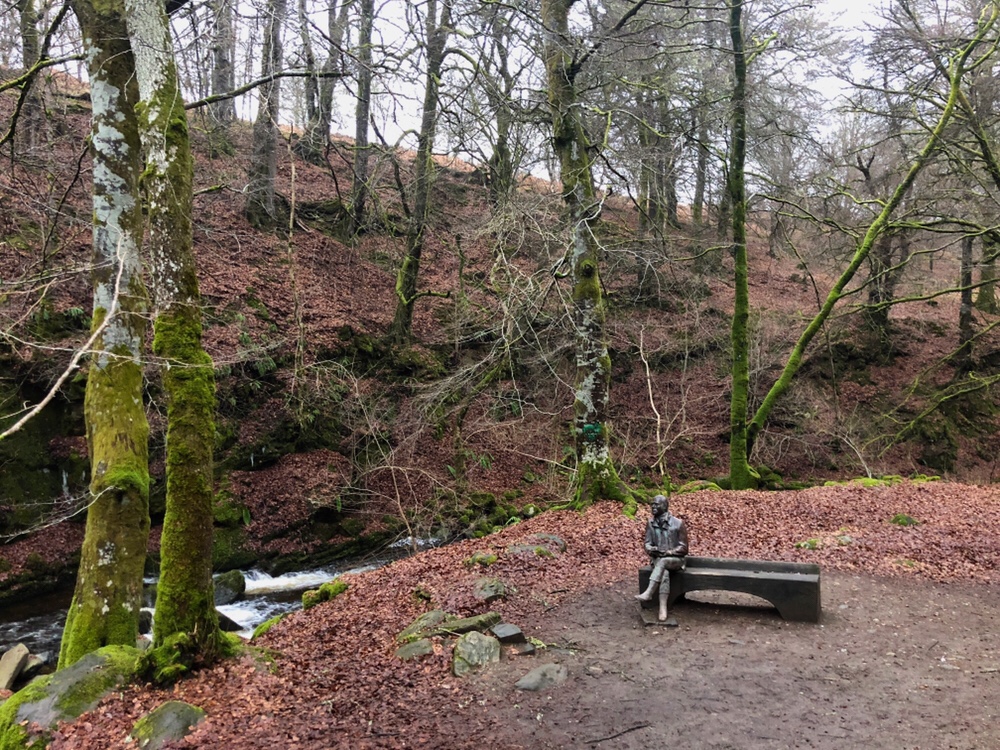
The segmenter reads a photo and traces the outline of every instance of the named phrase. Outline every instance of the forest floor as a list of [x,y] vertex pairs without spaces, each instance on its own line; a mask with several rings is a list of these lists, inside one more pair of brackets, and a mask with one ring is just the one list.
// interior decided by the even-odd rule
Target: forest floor
[[[206,708],[209,718],[177,747],[240,748],[639,748],[680,744],[690,748],[983,748],[1000,746],[995,697],[1000,689],[1000,651],[993,637],[1000,617],[999,489],[944,483],[905,483],[890,487],[829,486],[794,492],[703,492],[675,497],[672,508],[691,528],[692,554],[817,562],[823,569],[823,614],[819,624],[784,623],[770,607],[726,604],[729,595],[707,595],[674,608],[679,628],[643,627],[633,598],[647,508],[634,521],[622,515],[620,506],[602,502],[584,513],[550,512],[487,537],[420,553],[377,570],[349,576],[350,590],[330,602],[290,616],[253,644],[263,650],[200,672],[166,691],[141,685],[107,697],[96,709],[58,731],[52,750],[126,748],[131,723],[165,699],[183,699]],[[474,581],[484,575],[500,578],[512,593],[491,607],[546,645],[533,656],[510,656],[475,677],[457,680],[450,672],[451,641],[438,640],[434,654],[404,663],[394,656],[397,634],[421,612],[436,606],[464,616],[486,610],[472,595]],[[544,663],[567,666],[569,680],[545,693],[522,693],[512,686],[521,675]],[[565,553],[549,558],[513,553],[509,546],[539,531],[557,533],[568,543]],[[476,551],[492,551],[500,557],[486,572],[463,564]],[[920,523],[901,527],[890,520],[905,513]]]

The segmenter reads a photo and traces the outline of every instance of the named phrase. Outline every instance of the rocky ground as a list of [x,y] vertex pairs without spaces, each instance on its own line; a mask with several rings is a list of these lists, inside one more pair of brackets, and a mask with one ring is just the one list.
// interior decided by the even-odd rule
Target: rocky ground
[[[788,747],[985,748],[1000,743],[994,699],[1000,678],[1000,657],[992,638],[1000,613],[996,508],[1000,493],[994,488],[941,483],[905,484],[888,487],[840,486],[781,493],[703,492],[676,497],[672,510],[689,521],[693,554],[818,562],[823,568],[823,614],[820,624],[784,623],[771,609],[712,593],[676,607],[679,629],[642,627],[633,597],[644,519],[630,520],[613,504],[599,504],[585,513],[551,512],[488,537],[432,550],[350,579],[347,593],[287,618],[260,639],[246,656],[205,670],[167,690],[138,685],[104,699],[97,709],[60,729],[51,747],[80,750],[129,747],[126,736],[137,718],[167,699],[182,699],[204,708],[209,716],[178,747],[225,748],[426,748],[647,747],[679,742],[690,748],[784,748]],[[397,634],[418,615],[436,606],[462,616],[493,609],[544,645],[532,656],[511,656],[472,677],[457,679],[451,673],[452,638],[436,637],[432,654],[404,663],[395,656]],[[543,692],[527,693],[512,687],[521,675],[546,662],[566,667],[567,680]],[[511,545],[537,532],[559,534],[568,546],[553,557],[511,552]],[[486,605],[473,596],[474,583],[485,574],[505,582],[507,599]],[[479,551],[499,555],[487,569],[463,562]]]

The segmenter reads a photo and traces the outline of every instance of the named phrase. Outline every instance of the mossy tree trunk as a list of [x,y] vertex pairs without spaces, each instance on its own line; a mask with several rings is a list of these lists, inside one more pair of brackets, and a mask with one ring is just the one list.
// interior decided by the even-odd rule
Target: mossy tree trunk
[[166,457],[166,507],[161,544],[161,564],[153,642],[156,647],[173,634],[188,633],[201,660],[210,661],[220,653],[222,641],[213,599],[212,573],[214,398],[214,369],[201,344],[201,307],[191,229],[193,167],[186,116],[177,77],[169,25],[162,4],[156,0],[125,0],[130,38],[135,54],[142,113],[141,132],[147,162],[143,177],[149,226],[149,254],[156,311],[153,349],[163,362],[162,373],[167,410]]
[[428,294],[418,292],[418,277],[427,224],[430,192],[433,180],[434,165],[432,158],[439,114],[439,92],[446,44],[451,31],[451,16],[453,0],[443,0],[439,17],[437,0],[428,0],[426,4],[426,36],[427,64],[424,95],[415,168],[413,207],[409,217],[406,253],[397,275],[395,290],[397,298],[395,315],[388,334],[393,344],[404,344],[411,339],[414,305],[417,299]]
[[59,657],[59,668],[71,665],[90,652],[106,645],[135,645],[141,601],[142,579],[149,529],[148,500],[148,426],[144,410],[141,356],[145,332],[146,297],[141,282],[139,249],[142,233],[142,217],[137,197],[141,163],[140,144],[134,107],[138,97],[133,74],[133,60],[125,32],[124,7],[119,0],[107,0],[99,4],[78,0],[72,4],[84,36],[92,103],[94,307],[93,326],[102,327],[91,357],[85,397],[85,415],[90,456],[92,497],[74,596],[67,617]]
[[756,488],[757,475],[748,464],[747,426],[749,385],[749,309],[745,174],[746,138],[746,59],[744,47],[742,23],[742,0],[734,0],[730,6],[730,35],[732,43],[735,76],[732,97],[731,150],[727,185],[731,210],[735,297],[731,334],[732,350],[732,375],[730,427],[730,481],[732,489]]
[[580,507],[601,498],[632,502],[632,493],[619,477],[609,452],[608,404],[610,395],[611,363],[604,337],[605,312],[599,266],[599,245],[595,234],[599,209],[591,168],[591,146],[585,132],[575,83],[581,62],[572,56],[574,45],[568,29],[568,15],[572,0],[542,0],[542,18],[549,35],[545,51],[549,104],[552,121],[553,147],[560,166],[563,199],[571,226],[570,266],[573,280],[573,311],[576,334],[576,375],[574,436],[576,444],[577,472],[574,504]]

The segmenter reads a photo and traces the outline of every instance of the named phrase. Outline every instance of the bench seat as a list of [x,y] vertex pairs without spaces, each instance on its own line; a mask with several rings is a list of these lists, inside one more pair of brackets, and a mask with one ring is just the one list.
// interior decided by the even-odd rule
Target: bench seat
[[[688,593],[701,590],[721,590],[750,594],[766,600],[774,605],[783,619],[791,621],[818,622],[821,614],[820,567],[815,564],[701,557],[688,556],[684,570],[670,572],[669,606]],[[639,592],[645,591],[652,569],[650,565],[639,570]]]

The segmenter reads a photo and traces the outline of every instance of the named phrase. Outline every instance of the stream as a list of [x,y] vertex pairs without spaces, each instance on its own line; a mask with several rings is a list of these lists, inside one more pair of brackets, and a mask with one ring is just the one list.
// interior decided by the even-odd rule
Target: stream
[[[246,583],[244,598],[231,604],[217,607],[219,611],[241,626],[240,636],[249,638],[255,626],[272,617],[301,608],[301,593],[346,573],[358,573],[377,568],[400,556],[391,554],[364,564],[360,560],[343,561],[338,565],[284,574],[275,577],[256,569],[243,572]],[[68,608],[72,597],[72,590],[66,590],[5,606],[0,614],[0,654],[19,642],[27,646],[31,653],[41,654],[49,652],[51,662],[57,655]],[[147,579],[146,583],[153,583],[156,579]]]

